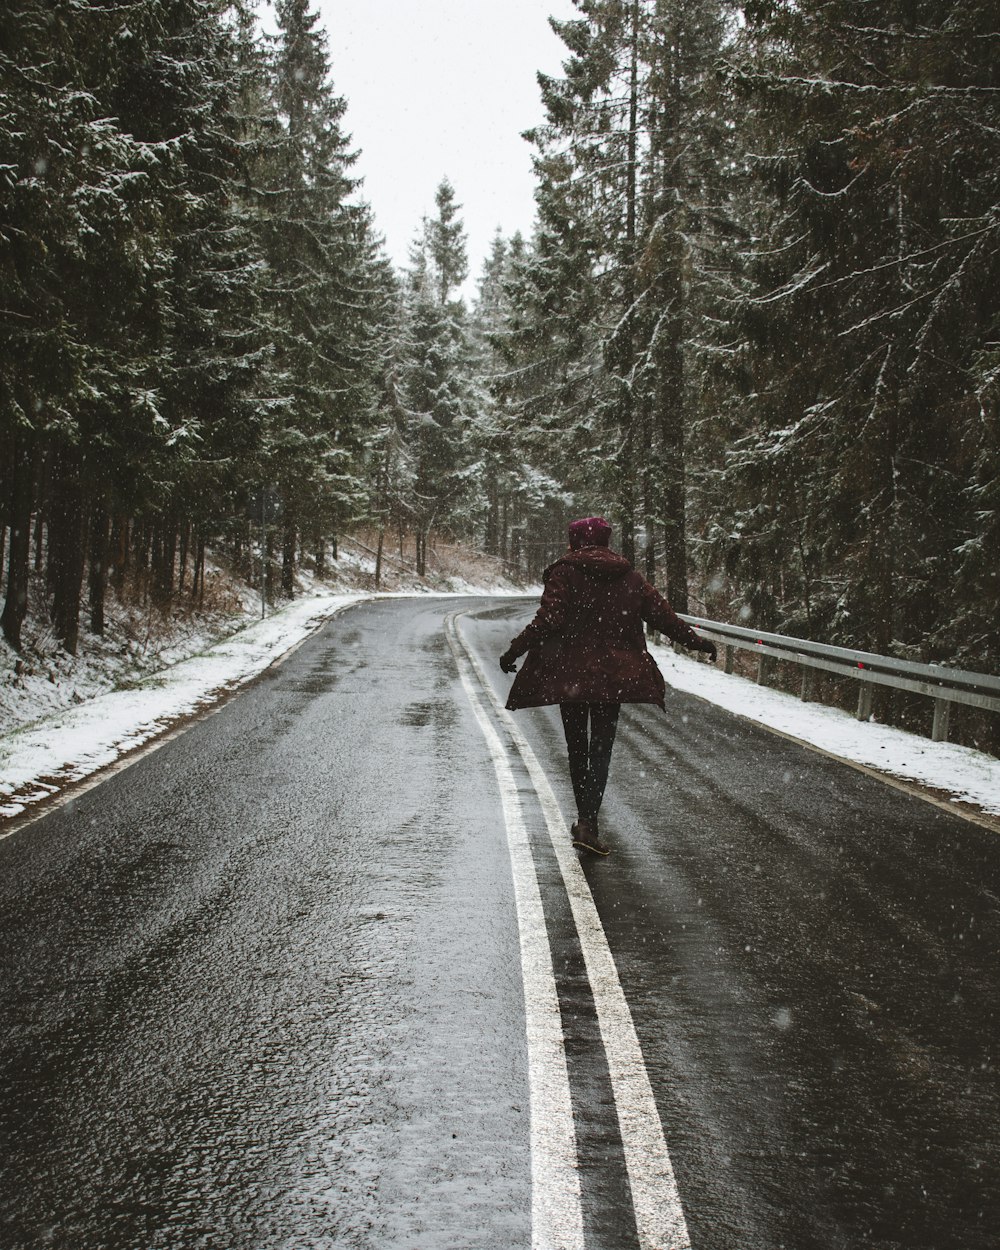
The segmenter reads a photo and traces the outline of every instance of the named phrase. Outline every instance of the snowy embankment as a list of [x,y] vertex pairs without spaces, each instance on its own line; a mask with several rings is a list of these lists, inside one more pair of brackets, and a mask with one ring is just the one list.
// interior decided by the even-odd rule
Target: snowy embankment
[[668,684],[807,743],[837,757],[939,791],[956,803],[970,804],[992,815],[1000,814],[1000,760],[976,750],[930,739],[873,721],[860,722],[846,711],[814,703],[803,703],[793,695],[757,685],[746,678],[726,674],[714,666],[674,652],[669,646],[659,645],[650,648]]
[[362,592],[343,594],[318,594],[295,601],[266,619],[240,629],[225,640],[143,679],[133,688],[108,691],[11,733],[0,740],[0,816],[15,816],[30,805],[99,770],[160,734],[180,719],[200,710],[260,673],[297,642],[340,609],[369,596]]

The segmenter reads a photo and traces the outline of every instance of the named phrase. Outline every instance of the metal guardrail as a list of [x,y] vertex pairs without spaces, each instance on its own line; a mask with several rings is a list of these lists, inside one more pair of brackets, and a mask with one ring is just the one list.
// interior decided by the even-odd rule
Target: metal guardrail
[[725,671],[732,673],[734,650],[741,649],[757,653],[759,657],[757,681],[762,684],[766,681],[769,660],[774,659],[797,664],[803,668],[800,696],[804,701],[810,700],[813,692],[813,670],[820,669],[861,682],[856,716],[861,721],[871,717],[874,686],[881,685],[922,694],[935,700],[931,737],[935,741],[947,741],[950,704],[959,703],[1000,712],[1000,677],[941,666],[907,661],[858,650],[843,648],[782,635],[752,630],[681,613],[681,618],[703,635],[726,648]]

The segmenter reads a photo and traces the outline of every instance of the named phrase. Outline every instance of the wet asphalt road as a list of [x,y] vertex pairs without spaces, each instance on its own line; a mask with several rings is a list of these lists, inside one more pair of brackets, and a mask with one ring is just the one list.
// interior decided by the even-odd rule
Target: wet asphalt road
[[[506,832],[492,765],[444,635],[444,616],[461,608],[461,631],[503,694],[509,683],[494,664],[531,605],[399,599],[350,609],[222,710],[103,784],[0,843],[0,1250],[306,1250],[465,1250],[530,1246],[531,1171],[523,993]],[[995,1068],[1000,936],[1000,847],[994,834],[688,696],[670,691],[667,709],[624,710],[601,825],[615,852],[584,866],[636,1025],[695,1250],[994,1250],[1000,1243],[1000,1087]],[[605,1054],[573,921],[527,778],[517,773],[544,901],[565,1034],[588,1250],[633,1250],[638,1245]],[[559,717],[546,709],[516,718],[571,816]]]

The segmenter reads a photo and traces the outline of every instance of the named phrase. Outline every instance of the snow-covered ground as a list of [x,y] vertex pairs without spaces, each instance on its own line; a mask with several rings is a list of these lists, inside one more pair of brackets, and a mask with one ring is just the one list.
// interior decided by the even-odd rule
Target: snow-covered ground
[[[357,590],[341,592],[317,588],[265,619],[245,626],[224,640],[139,679],[132,686],[86,697],[0,738],[0,816],[13,817],[40,800],[106,766],[257,675],[337,611],[372,594]],[[762,687],[659,645],[652,651],[669,684],[856,763],[929,787],[993,814],[1000,814],[1000,760],[968,748],[938,742],[873,722],[859,723],[849,713],[816,704],[805,704],[789,694]],[[460,588],[470,594],[511,594],[509,588],[466,586]]]
[[975,750],[945,742],[937,743],[918,735],[872,721],[860,722],[848,712],[814,703],[804,703],[793,695],[758,685],[743,677],[728,675],[714,666],[677,653],[664,644],[650,647],[667,681],[671,685],[849,761],[943,792],[957,803],[968,803],[989,814],[1000,814],[1000,759]]

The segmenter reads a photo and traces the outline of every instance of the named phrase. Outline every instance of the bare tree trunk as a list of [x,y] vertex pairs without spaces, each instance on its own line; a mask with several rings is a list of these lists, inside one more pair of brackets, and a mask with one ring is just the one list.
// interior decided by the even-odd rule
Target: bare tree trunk
[[383,559],[384,531],[384,526],[380,526],[378,533],[378,537],[375,570],[375,587],[376,591],[380,590]]
[[39,574],[43,568],[44,554],[45,508],[43,501],[39,499],[36,511],[34,526],[34,571]]
[[273,526],[267,526],[265,532],[265,537],[263,559],[264,563],[263,576],[265,599],[265,603],[271,603],[273,599],[273,574],[274,540]]
[[73,655],[77,654],[79,639],[79,617],[85,561],[85,528],[86,520],[80,471],[79,454],[75,449],[63,448],[59,456],[55,478],[49,527],[50,547],[55,547],[55,561],[50,550],[53,592],[52,617],[54,632],[66,651]]
[[33,450],[27,434],[19,433],[15,438],[12,487],[9,498],[7,521],[10,527],[6,596],[1,621],[4,636],[11,647],[20,652],[22,627],[27,611],[27,602],[30,544],[31,509],[33,492]]
[[283,595],[289,599],[294,598],[295,586],[294,581],[296,562],[297,528],[288,503],[286,499],[285,521],[283,532],[281,586]]
[[105,631],[105,597],[108,578],[108,565],[110,520],[106,509],[102,503],[95,503],[90,528],[89,590],[90,624],[91,632],[102,637]]
[[627,141],[625,249],[622,258],[623,323],[617,348],[616,371],[620,377],[619,417],[622,442],[618,453],[617,480],[621,529],[621,553],[634,565],[636,557],[636,452],[635,407],[632,386],[635,358],[634,310],[636,287],[637,172],[638,80],[639,45],[639,0],[632,0],[631,7],[629,126]]
[[[177,592],[179,596],[183,594],[186,577],[186,567],[190,538],[190,523],[185,521],[181,528],[180,535],[178,565],[178,571]],[[242,567],[242,535],[238,533],[236,541],[237,545],[234,561],[237,568]]]
[[157,526],[157,555],[154,584],[156,601],[163,610],[169,605],[174,590],[174,568],[176,553],[177,531],[173,518],[168,516]]
[[129,540],[129,518],[116,513],[111,522],[110,550],[109,554],[110,564],[109,575],[112,586],[119,595],[123,592],[128,568]]
[[43,570],[44,554],[44,532],[46,523],[47,511],[49,467],[50,456],[42,454],[36,475],[37,481],[35,495],[34,553],[34,572],[39,573]]
[[498,485],[495,472],[489,476],[487,493],[488,503],[484,537],[484,548],[487,553],[493,555],[499,555],[498,524]]
[[195,533],[195,553],[191,592],[191,600],[193,604],[196,599],[200,607],[204,602],[205,564],[205,543],[201,532],[198,528]]

